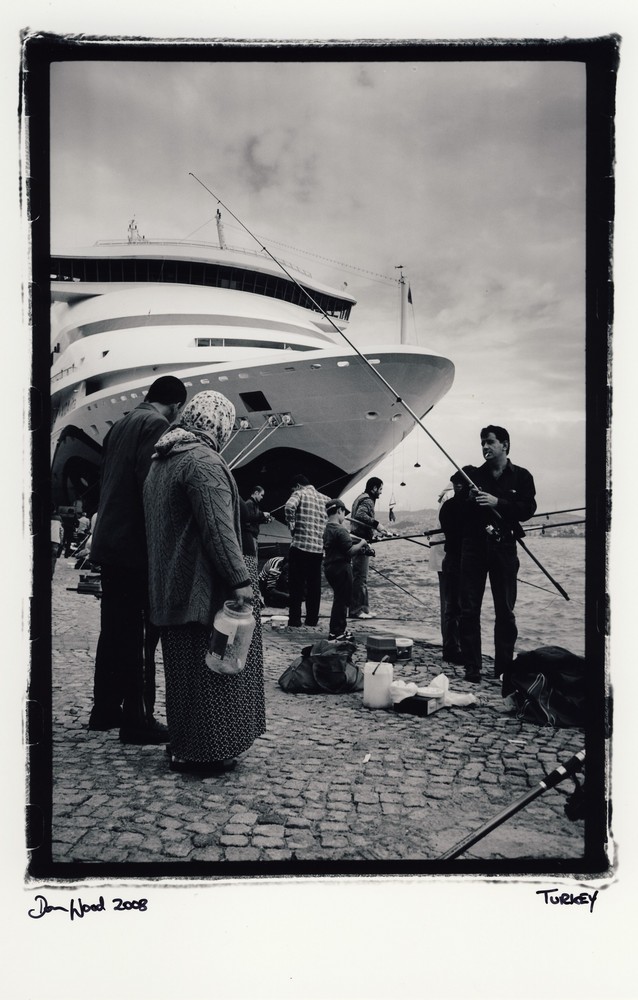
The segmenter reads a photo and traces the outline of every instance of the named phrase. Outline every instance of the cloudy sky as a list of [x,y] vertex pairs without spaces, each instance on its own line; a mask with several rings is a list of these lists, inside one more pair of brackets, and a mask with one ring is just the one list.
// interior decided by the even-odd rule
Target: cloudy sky
[[[503,424],[512,435],[512,460],[533,471],[541,510],[584,505],[585,397],[585,70],[581,64],[562,62],[389,62],[381,49],[378,62],[361,62],[354,47],[349,61],[337,62],[64,62],[52,65],[51,162],[52,245],[58,249],[124,236],[133,215],[145,236],[214,239],[216,202],[188,174],[193,171],[275,253],[339,287],[345,280],[357,300],[348,334],[359,347],[398,341],[399,302],[396,266],[402,265],[414,298],[408,328],[419,344],[454,361],[455,385],[427,418],[428,429],[459,464],[480,463],[479,429],[485,423]],[[387,485],[382,504],[394,493],[398,509],[432,506],[454,468],[418,428],[378,470]],[[228,244],[256,246],[227,214],[224,229]]]

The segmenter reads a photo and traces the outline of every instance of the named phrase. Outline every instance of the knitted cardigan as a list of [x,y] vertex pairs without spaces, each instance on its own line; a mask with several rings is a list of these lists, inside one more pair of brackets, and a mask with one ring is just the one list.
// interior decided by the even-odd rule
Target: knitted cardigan
[[144,487],[144,503],[149,563],[149,590],[151,619],[158,627],[194,623],[211,626],[215,613],[232,594],[233,589],[249,585],[250,576],[242,555],[238,491],[230,470],[221,456],[201,442],[182,445],[165,455],[154,456]]

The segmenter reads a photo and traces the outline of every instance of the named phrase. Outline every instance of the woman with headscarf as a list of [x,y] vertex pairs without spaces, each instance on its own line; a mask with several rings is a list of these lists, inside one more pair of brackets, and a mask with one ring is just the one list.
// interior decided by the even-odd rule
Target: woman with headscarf
[[254,593],[250,573],[242,556],[239,495],[232,474],[220,452],[232,433],[235,419],[234,405],[220,393],[206,390],[193,397],[167,432],[159,440],[143,490],[148,548],[151,620],[160,627],[166,685],[166,712],[170,738],[169,755],[172,770],[218,773],[233,767],[237,755],[248,749],[265,730],[262,639],[259,616],[255,614],[255,629],[244,669],[236,675],[221,675],[211,672],[204,662],[215,612],[229,599],[253,602]]

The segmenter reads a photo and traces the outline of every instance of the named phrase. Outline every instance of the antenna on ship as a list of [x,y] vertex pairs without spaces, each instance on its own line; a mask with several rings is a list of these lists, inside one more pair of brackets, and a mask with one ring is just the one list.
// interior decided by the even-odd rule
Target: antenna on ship
[[407,327],[407,305],[412,302],[409,285],[406,284],[403,272],[403,265],[396,265],[394,268],[400,270],[400,275],[398,280],[400,293],[400,344],[408,344]]
[[221,249],[227,249],[224,236],[223,225],[221,219],[221,212],[218,207],[216,214],[216,221],[218,236],[219,245]]

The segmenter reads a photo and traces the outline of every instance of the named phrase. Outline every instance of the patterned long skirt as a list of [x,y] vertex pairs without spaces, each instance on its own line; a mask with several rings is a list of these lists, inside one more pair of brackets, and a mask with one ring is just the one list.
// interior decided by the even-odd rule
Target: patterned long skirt
[[[218,675],[209,670],[205,662],[210,629],[197,623],[162,628],[161,635],[166,685],[166,711],[171,751],[179,759],[190,762],[207,763],[235,757],[249,748],[257,738],[266,731],[262,639],[258,595],[253,601],[255,628],[244,669],[236,675]],[[256,558],[245,557],[251,576],[254,594],[259,595]]]

